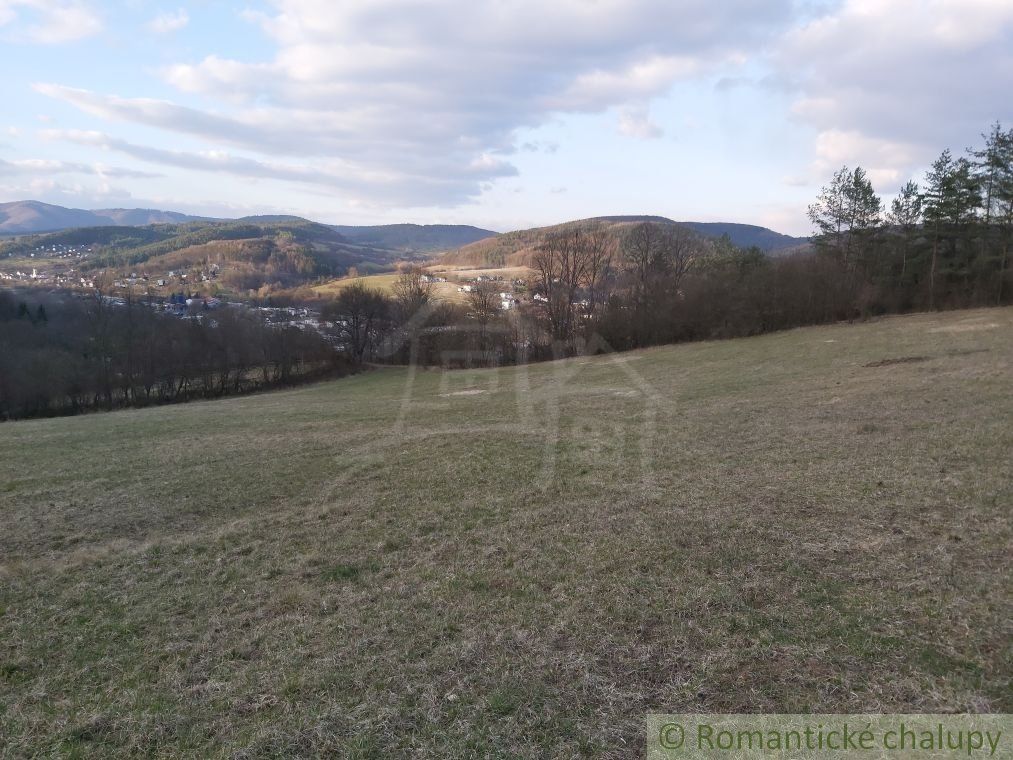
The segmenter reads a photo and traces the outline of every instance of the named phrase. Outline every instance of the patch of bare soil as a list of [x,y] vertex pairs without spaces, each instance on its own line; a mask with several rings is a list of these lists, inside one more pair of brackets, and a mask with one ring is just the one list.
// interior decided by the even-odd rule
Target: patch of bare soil
[[879,360],[865,364],[864,367],[879,367],[899,364],[914,363],[926,361],[931,357],[923,356],[911,356],[907,357],[888,358]]

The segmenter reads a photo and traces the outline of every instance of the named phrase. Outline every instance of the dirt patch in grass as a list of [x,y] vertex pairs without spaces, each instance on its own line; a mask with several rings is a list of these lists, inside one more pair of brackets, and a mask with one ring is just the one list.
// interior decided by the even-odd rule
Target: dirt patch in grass
[[869,368],[888,366],[900,364],[907,364],[927,361],[932,357],[924,356],[911,356],[907,357],[887,358],[867,363],[862,366]]

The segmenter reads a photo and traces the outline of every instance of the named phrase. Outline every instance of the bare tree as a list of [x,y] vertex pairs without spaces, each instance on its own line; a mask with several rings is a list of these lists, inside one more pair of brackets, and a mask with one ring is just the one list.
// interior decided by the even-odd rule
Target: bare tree
[[480,282],[469,292],[467,298],[470,315],[474,317],[483,328],[495,317],[500,308],[499,286],[492,282]]
[[322,316],[325,320],[335,322],[338,336],[347,347],[355,363],[360,364],[367,355],[379,341],[379,337],[389,317],[390,307],[389,299],[381,293],[368,288],[361,283],[355,283],[342,289],[336,300],[326,305],[322,311]]
[[646,222],[635,225],[625,236],[623,242],[623,257],[633,276],[634,299],[641,302],[647,301],[651,290],[659,283],[659,278],[664,278],[671,287],[677,288],[698,258],[701,248],[698,236],[687,228],[680,225]]
[[575,307],[581,285],[586,281],[588,269],[587,237],[580,224],[574,224],[548,235],[536,251],[531,264],[536,272],[536,289],[544,299],[544,308],[552,338],[557,341],[566,342],[574,336],[576,322]]
[[589,313],[594,314],[608,299],[610,279],[618,246],[616,238],[602,222],[593,222],[585,227],[584,236],[585,260],[585,283],[588,293]]
[[633,226],[622,239],[622,254],[632,280],[630,287],[633,310],[633,330],[634,344],[642,345],[658,340],[658,331],[665,320],[664,310],[669,308],[679,297],[679,290],[683,280],[703,253],[704,243],[693,231],[680,225],[665,223],[645,222]]
[[432,287],[421,267],[412,265],[402,270],[398,276],[392,288],[395,301],[397,305],[401,322],[406,323],[429,303],[432,299]]

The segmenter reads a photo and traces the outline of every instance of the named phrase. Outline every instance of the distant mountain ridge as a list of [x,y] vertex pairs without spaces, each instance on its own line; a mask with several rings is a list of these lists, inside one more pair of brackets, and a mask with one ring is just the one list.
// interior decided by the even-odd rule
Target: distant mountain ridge
[[[255,224],[281,224],[306,222],[302,218],[290,215],[264,215],[244,217],[240,220],[204,217],[154,209],[111,209],[87,210],[70,208],[28,200],[0,204],[0,235],[23,235],[56,232],[70,229],[113,226],[128,227],[140,227],[156,224],[177,224],[191,222],[226,222],[243,221]],[[446,225],[390,224],[371,226],[327,225],[351,244],[400,251],[419,253],[431,253],[460,247],[499,234],[469,225]]]
[[[446,252],[444,261],[479,264],[487,259],[497,262],[518,258],[517,254],[530,248],[549,227],[515,231],[502,235],[493,231],[468,225],[445,225],[393,224],[368,226],[319,224],[335,232],[349,247],[360,246],[367,249],[428,255]],[[103,227],[144,227],[155,225],[196,223],[227,224],[239,222],[257,225],[306,224],[307,220],[292,215],[264,215],[230,219],[217,219],[155,209],[112,209],[82,210],[29,200],[0,203],[0,236],[26,235]],[[754,246],[772,255],[792,252],[808,244],[809,238],[785,235],[758,225],[718,222],[677,222],[666,217],[651,215],[615,215],[594,218],[613,225],[623,225],[642,222],[682,225],[706,237],[718,238],[726,235],[734,245],[744,248]]]
[[150,209],[112,209],[88,210],[69,208],[30,200],[0,203],[0,235],[31,234],[83,227],[116,226],[142,226],[159,223],[177,223],[206,220],[206,218],[169,211]]
[[512,231],[487,239],[480,240],[446,252],[439,259],[442,264],[455,266],[480,267],[529,266],[532,258],[546,236],[569,225],[592,222],[603,222],[611,234],[620,237],[629,226],[645,222],[683,227],[702,237],[715,239],[726,235],[732,244],[740,248],[756,247],[772,256],[786,255],[798,251],[809,244],[809,239],[789,236],[755,225],[726,223],[677,222],[669,218],[653,215],[613,215],[573,221],[551,226]]
[[745,248],[754,246],[768,253],[774,253],[809,244],[810,238],[785,235],[761,226],[735,223],[712,222],[681,222],[681,224],[703,235],[716,238],[726,235],[734,245]]
[[795,237],[783,234],[761,226],[748,224],[721,222],[699,222],[687,221],[679,222],[665,217],[646,215],[629,215],[625,216],[610,216],[596,217],[601,221],[623,223],[653,222],[657,223],[678,224],[693,230],[706,237],[715,238],[727,236],[734,245],[741,248],[756,247],[768,253],[772,253],[805,245],[811,241],[808,237]]
[[330,225],[340,234],[350,241],[364,245],[400,250],[409,249],[420,252],[437,252],[470,244],[487,238],[496,237],[499,233],[468,225],[420,224],[390,224],[370,226]]

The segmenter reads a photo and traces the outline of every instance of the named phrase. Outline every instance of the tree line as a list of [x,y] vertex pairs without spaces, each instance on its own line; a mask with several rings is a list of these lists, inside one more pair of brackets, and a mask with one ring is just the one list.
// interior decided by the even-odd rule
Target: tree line
[[1013,132],[997,124],[984,137],[984,145],[958,158],[945,149],[921,183],[905,182],[887,210],[864,169],[842,167],[807,210],[816,230],[811,247],[786,256],[770,256],[756,248],[739,249],[724,238],[713,241],[675,224],[648,222],[617,226],[598,221],[575,223],[554,229],[540,240],[532,257],[528,297],[519,311],[502,311],[495,283],[478,283],[463,304],[435,304],[421,269],[403,271],[392,294],[382,294],[354,284],[324,308],[355,362],[512,363],[600,350],[621,350],[673,342],[752,335],[780,329],[910,311],[1008,304],[1013,298],[1009,254],[1013,225]]
[[131,297],[118,302],[98,295],[87,298],[47,296],[35,297],[0,290],[0,420],[82,413],[89,411],[221,397],[345,374],[351,369],[349,362],[322,335],[287,324],[267,324],[257,313],[243,309],[224,308],[180,319],[158,312]]
[[265,324],[251,311],[226,309],[183,320],[162,316],[134,300],[115,307],[105,298],[23,301],[0,293],[0,420],[213,397],[345,373],[371,363],[465,366],[513,364],[597,351],[620,350],[684,341],[745,336],[788,328],[908,311],[1010,304],[1013,298],[1009,248],[1013,231],[1013,132],[997,124],[984,137],[984,145],[958,157],[944,150],[920,183],[905,182],[887,210],[863,168],[840,168],[808,209],[816,233],[811,246],[790,255],[771,256],[756,248],[739,249],[727,239],[707,239],[680,225],[650,221],[619,225],[594,220],[564,225],[541,237],[530,259],[531,273],[519,306],[505,310],[499,282],[478,282],[460,303],[437,299],[422,267],[404,266],[389,294],[352,283],[322,307],[321,320],[328,335]]

